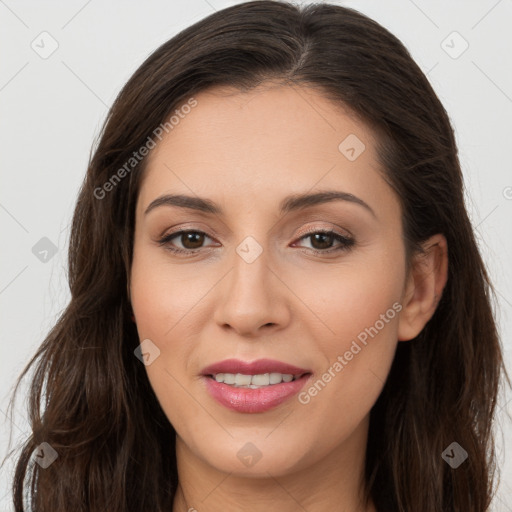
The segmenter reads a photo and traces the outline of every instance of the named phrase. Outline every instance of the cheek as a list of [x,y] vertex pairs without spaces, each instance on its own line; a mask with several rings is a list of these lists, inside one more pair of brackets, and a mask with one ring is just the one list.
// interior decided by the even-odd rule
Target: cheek
[[137,249],[136,246],[131,272],[131,300],[141,338],[146,337],[161,343],[174,337],[176,332],[187,332],[183,326],[190,322],[190,318],[196,316],[201,306],[201,300],[207,292],[215,283],[215,277],[207,273],[200,274],[200,270],[195,265],[182,265],[170,264],[163,253],[163,249],[157,251],[146,248]]
[[138,333],[140,341],[148,339],[158,348],[158,356],[145,368],[152,389],[167,417],[177,432],[190,427],[190,419],[197,411],[192,411],[194,403],[184,387],[188,364],[193,347],[189,327],[194,314],[191,310],[193,303],[197,301],[197,290],[187,285],[175,270],[171,271],[160,263],[151,260],[150,251],[135,251],[131,275],[131,301],[136,320]]
[[[394,337],[388,327],[397,323],[397,308],[393,309],[393,304],[398,303],[402,295],[405,277],[405,256],[398,239],[394,245],[375,244],[366,250],[364,248],[333,265],[317,265],[309,271],[305,269],[297,275],[288,274],[287,279],[294,284],[294,293],[300,297],[313,314],[307,315],[309,326],[318,325],[313,338],[322,350],[331,357],[357,336],[378,322],[378,329],[383,331],[383,338]],[[387,316],[381,320],[381,315]],[[318,321],[314,324],[315,316]]]
[[196,402],[190,398],[190,377],[198,370],[191,367],[205,323],[211,320],[211,313],[204,310],[209,307],[208,294],[218,281],[218,277],[211,270],[202,272],[195,264],[184,265],[170,264],[164,253],[135,245],[131,273],[131,300],[136,320],[139,340],[149,339],[159,349],[159,356],[149,365],[145,367],[150,383],[164,411],[176,430],[190,430],[190,423],[201,411]]
[[299,397],[300,402],[311,417],[323,417],[329,419],[316,427],[322,430],[314,434],[325,439],[345,435],[358,425],[369,412],[380,394],[393,360],[397,344],[398,319],[402,306],[399,301],[402,292],[405,269],[404,256],[399,250],[392,253],[384,251],[349,261],[333,273],[332,269],[315,273],[314,277],[301,277],[294,291],[306,298],[307,305],[320,321],[311,316],[309,323],[311,336],[316,342],[316,350],[323,355],[323,366],[317,369],[315,378]]

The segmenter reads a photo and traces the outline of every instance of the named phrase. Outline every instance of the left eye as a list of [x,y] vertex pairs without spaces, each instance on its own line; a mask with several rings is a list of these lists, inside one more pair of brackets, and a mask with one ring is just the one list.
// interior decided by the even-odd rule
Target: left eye
[[[309,238],[312,245],[312,250],[316,252],[328,252],[347,249],[354,245],[354,240],[348,237],[331,230],[329,231],[323,231],[321,230],[309,233],[300,238],[300,240]],[[333,241],[338,241],[339,245],[336,247],[332,247]]]
[[[169,250],[176,253],[193,253],[201,249],[205,239],[212,239],[202,231],[188,230],[182,230],[165,236],[158,241],[159,245],[164,246]],[[312,244],[311,251],[318,253],[324,253],[341,250],[346,250],[355,244],[354,239],[348,237],[332,231],[325,231],[319,230],[304,235],[298,240],[310,239]],[[183,247],[174,247],[171,241],[177,237]],[[339,242],[338,246],[332,248],[332,245],[335,241]]]

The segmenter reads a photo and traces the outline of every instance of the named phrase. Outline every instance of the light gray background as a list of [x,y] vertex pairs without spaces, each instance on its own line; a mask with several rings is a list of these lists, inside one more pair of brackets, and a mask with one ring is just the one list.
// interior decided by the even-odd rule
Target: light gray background
[[[73,0],[65,2],[0,0],[0,160],[1,164],[0,211],[2,246],[0,257],[0,304],[2,312],[0,379],[1,457],[7,452],[10,427],[5,413],[14,381],[69,299],[66,277],[68,230],[76,195],[86,169],[89,153],[108,108],[127,79],[151,52],[182,29],[216,10],[241,2],[224,0],[126,1]],[[507,363],[511,368],[512,248],[510,223],[512,216],[512,168],[510,152],[512,144],[512,0],[434,1],[419,0],[355,1],[335,2],[355,8],[375,19],[401,39],[426,74],[454,122],[468,194],[468,207],[482,251],[499,294],[498,316]],[[504,456],[512,450],[512,425],[505,412],[512,413],[511,392],[499,396],[499,423],[503,429],[497,433],[502,482],[493,508],[495,512],[512,511],[512,458]],[[15,409],[12,444],[16,444],[28,433],[23,393]],[[11,510],[8,485],[13,464],[8,461],[0,474],[0,510]],[[31,250],[44,236],[59,248],[45,263],[36,257]],[[48,57],[53,44],[59,47]]]

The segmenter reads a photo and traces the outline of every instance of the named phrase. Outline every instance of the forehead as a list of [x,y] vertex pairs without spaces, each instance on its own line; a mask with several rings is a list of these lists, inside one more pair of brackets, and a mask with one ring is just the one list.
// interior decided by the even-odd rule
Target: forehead
[[[375,136],[370,128],[356,118],[350,111],[326,98],[312,88],[266,84],[247,92],[227,87],[215,87],[195,95],[196,106],[181,113],[179,120],[150,153],[139,197],[139,205],[142,210],[157,196],[164,193],[184,193],[244,204],[277,205],[282,197],[314,189],[317,184],[321,189],[332,188],[340,189],[364,198],[366,202],[396,201],[390,188],[383,179],[375,150]],[[264,203],[260,200],[264,197],[269,201]]]

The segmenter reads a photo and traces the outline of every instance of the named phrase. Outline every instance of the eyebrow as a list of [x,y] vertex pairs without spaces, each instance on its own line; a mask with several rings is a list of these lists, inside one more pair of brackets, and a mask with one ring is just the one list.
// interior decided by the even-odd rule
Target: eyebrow
[[[280,202],[279,209],[280,214],[285,214],[291,212],[334,201],[346,201],[360,206],[364,208],[368,211],[376,218],[375,212],[368,204],[358,197],[352,194],[346,192],[331,190],[312,193],[295,194],[287,197]],[[157,198],[151,202],[145,211],[145,215],[156,208],[162,206],[172,206],[191,209],[207,213],[219,215],[223,215],[223,211],[221,207],[209,199],[179,194],[167,194]]]

